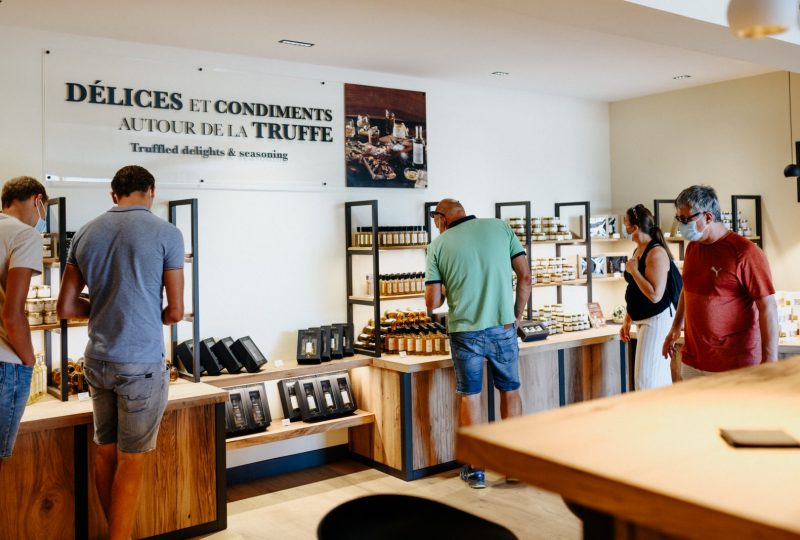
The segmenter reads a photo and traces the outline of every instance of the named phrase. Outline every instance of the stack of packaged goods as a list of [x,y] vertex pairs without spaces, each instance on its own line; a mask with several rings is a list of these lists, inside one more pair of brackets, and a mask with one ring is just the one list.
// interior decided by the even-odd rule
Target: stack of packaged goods
[[[425,311],[415,310],[408,308],[404,310],[391,310],[386,312],[379,322],[382,349],[386,354],[433,355],[449,354],[450,350],[449,340],[446,329],[443,325],[432,321]],[[375,321],[371,319],[357,339],[355,346],[374,349],[376,345],[375,328]]]

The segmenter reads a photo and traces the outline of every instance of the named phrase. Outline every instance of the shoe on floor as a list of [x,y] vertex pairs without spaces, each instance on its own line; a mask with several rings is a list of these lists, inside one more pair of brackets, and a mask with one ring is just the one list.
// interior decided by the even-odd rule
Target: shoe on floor
[[467,477],[467,481],[470,488],[477,489],[482,489],[486,487],[485,478],[485,473],[483,469],[472,469]]

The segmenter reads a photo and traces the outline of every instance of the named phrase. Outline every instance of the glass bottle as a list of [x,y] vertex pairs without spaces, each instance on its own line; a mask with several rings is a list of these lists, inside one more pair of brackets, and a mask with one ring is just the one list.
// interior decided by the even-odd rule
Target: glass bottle
[[413,145],[413,163],[415,167],[421,167],[424,163],[424,144],[422,138],[422,126],[416,126],[416,130],[412,145]]

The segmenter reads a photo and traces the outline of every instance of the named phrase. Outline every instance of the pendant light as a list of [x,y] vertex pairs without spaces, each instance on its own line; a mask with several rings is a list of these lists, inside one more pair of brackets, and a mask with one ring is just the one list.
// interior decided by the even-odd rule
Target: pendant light
[[798,11],[798,0],[730,0],[727,15],[730,29],[737,36],[743,38],[761,38],[785,32],[793,25],[796,24]]
[[[800,163],[800,141],[795,141],[795,160],[799,163],[791,163],[785,167],[783,172],[785,177],[788,178],[797,177],[798,202],[800,202]],[[792,98],[791,77],[791,73],[788,73],[789,114],[789,123],[790,137],[793,137],[794,133],[793,129]]]

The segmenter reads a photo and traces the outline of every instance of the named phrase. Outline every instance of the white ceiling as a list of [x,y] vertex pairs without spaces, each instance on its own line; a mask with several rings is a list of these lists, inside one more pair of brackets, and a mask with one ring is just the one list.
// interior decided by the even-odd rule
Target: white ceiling
[[[726,27],[619,0],[228,0],[136,0],[0,0],[0,23],[68,33],[292,61],[499,86],[606,101],[613,101],[783,69],[800,72],[800,46],[777,40],[746,41],[734,38]],[[307,49],[277,44],[283,38],[313,42],[317,46]],[[500,70],[512,73],[501,79],[489,73]],[[675,81],[673,75],[692,74],[692,79]],[[695,0],[699,2],[725,4],[725,0]]]

